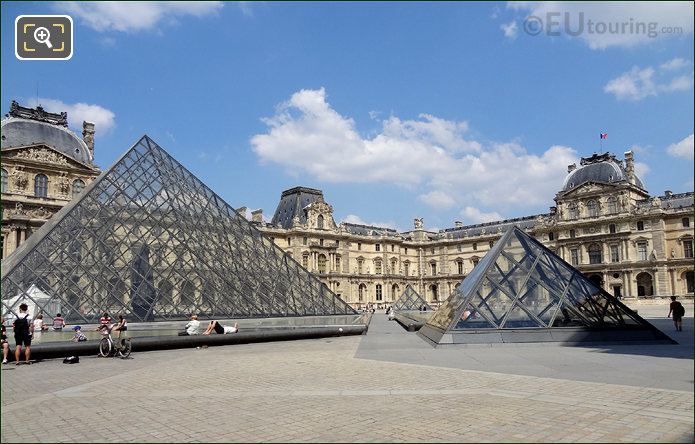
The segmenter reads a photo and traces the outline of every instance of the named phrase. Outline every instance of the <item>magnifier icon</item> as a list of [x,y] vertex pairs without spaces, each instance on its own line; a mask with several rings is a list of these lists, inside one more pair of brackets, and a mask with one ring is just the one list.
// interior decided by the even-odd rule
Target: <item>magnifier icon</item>
[[34,32],[34,37],[37,42],[41,44],[46,44],[49,49],[53,46],[50,41],[50,33],[47,28],[43,27],[38,27]]

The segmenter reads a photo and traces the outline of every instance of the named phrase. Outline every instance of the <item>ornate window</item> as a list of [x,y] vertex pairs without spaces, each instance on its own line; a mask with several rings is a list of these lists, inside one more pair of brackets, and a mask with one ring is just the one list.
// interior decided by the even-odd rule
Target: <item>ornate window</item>
[[[690,221],[689,217],[684,217],[686,218],[682,218],[682,226],[685,227],[690,227]],[[3,185],[4,187],[6,186],[5,181],[6,183],[6,176],[3,176]],[[6,171],[5,173],[3,169],[3,174],[6,175]],[[4,191],[5,188],[3,188]]]
[[591,217],[596,217],[599,215],[597,202],[594,200],[590,200],[587,202],[587,206],[588,216]]
[[647,242],[639,242],[637,243],[638,257],[640,261],[646,261],[647,259]]
[[572,228],[569,232],[569,237],[571,238],[575,238],[576,236],[576,231],[573,229]]
[[35,190],[35,197],[47,197],[48,183],[48,179],[46,175],[42,174],[35,175],[35,182],[34,186]]
[[363,268],[364,260],[361,258],[360,257],[357,261],[358,269],[358,274],[362,274],[363,272]]
[[396,258],[392,258],[391,261],[391,274],[396,274],[397,270],[397,260]]
[[326,256],[322,254],[320,254],[317,259],[318,265],[318,270],[319,274],[325,274],[326,272],[326,265],[327,259],[326,261]]
[[492,248],[494,244],[494,241],[489,241],[489,248]]
[[409,267],[410,263],[409,261],[405,261],[403,265],[404,267],[404,274],[405,276],[409,276]]
[[637,230],[639,231],[643,231],[644,229],[644,222],[642,221],[638,221],[637,224]]
[[458,274],[463,274],[463,261],[459,260],[460,261],[457,261]]
[[473,243],[472,247],[474,251],[477,251],[477,243]]
[[309,256],[308,254],[304,254],[302,257],[302,265],[303,267],[308,269],[308,264]]
[[319,229],[323,229],[324,227],[324,217],[323,215],[319,215],[317,219],[317,228]]
[[381,245],[379,244],[375,244],[375,251],[379,252],[381,249]]
[[683,243],[684,258],[693,258],[693,240],[691,239],[685,239],[682,241]]
[[375,273],[378,274],[382,274],[382,261],[378,259],[376,260],[375,261]]
[[432,297],[432,301],[438,301],[438,288],[436,284],[432,284],[430,288]]
[[551,241],[553,241],[555,238],[554,232],[549,232],[548,235],[548,239]]
[[85,187],[85,182],[80,179],[75,179],[77,180],[73,181],[72,187],[72,191],[73,197],[77,196]]
[[358,288],[358,299],[361,303],[363,301],[366,294],[366,285],[364,284],[360,284]]
[[307,245],[308,241],[307,237],[303,237],[303,239],[302,243],[305,247]]
[[611,261],[612,263],[616,263],[620,261],[619,249],[619,245],[611,245],[610,248],[611,257]]
[[1,176],[1,192],[5,194],[8,190],[8,171],[3,168],[2,167]]
[[291,237],[288,237],[287,239],[287,243],[288,247],[291,246]]
[[340,272],[341,268],[341,257],[340,255],[336,255],[335,258],[335,268],[337,272]]
[[602,250],[600,245],[598,244],[591,244],[588,249],[589,259],[589,263],[592,264],[598,264],[602,263]]
[[359,242],[357,245],[357,250],[360,251],[362,246],[361,242],[360,244]]
[[571,219],[578,219],[579,217],[579,212],[577,204],[574,202],[572,202],[568,204],[568,218]]
[[470,259],[472,260],[471,261],[473,265],[473,267],[477,266],[479,262],[479,258],[478,257],[474,257]]
[[437,272],[437,263],[435,262],[433,262],[430,264],[431,268],[431,272],[432,276],[436,276]]
[[612,196],[610,196],[607,200],[607,210],[609,214],[614,214],[618,213],[618,202],[616,198]]
[[617,232],[616,225],[614,224],[610,224],[609,227],[609,231],[611,234],[615,234]]
[[693,293],[694,291],[694,284],[693,280],[694,276],[694,272],[692,271],[688,271],[683,274],[683,277],[686,282],[686,292],[689,293]]
[[399,288],[398,284],[393,284],[391,290],[391,299],[392,301],[396,301],[396,299],[398,296],[399,292]]
[[377,284],[376,287],[376,300],[378,301],[382,301],[383,297],[382,292],[382,286],[381,284]]
[[574,266],[578,266],[580,262],[579,250],[576,248],[570,249],[571,263]]

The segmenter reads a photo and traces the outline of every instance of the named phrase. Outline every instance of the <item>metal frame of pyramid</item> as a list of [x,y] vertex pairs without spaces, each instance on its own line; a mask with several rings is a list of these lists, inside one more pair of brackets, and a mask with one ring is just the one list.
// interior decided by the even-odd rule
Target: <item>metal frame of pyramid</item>
[[[20,302],[30,301],[49,319],[61,312],[68,323],[94,323],[102,312],[121,313],[134,322],[181,320],[196,312],[201,318],[232,318],[343,315],[355,315],[355,311],[275,244],[147,136],[143,136],[107,170],[85,188],[77,198],[58,212],[11,255],[2,261],[1,289],[3,316],[8,317],[17,313]],[[33,286],[51,297],[33,300],[29,290]]]
[[415,290],[408,284],[400,297],[393,303],[392,308],[395,311],[419,311],[423,305],[429,310],[431,309],[426,300]]
[[562,342],[569,343],[590,341],[609,342],[636,341],[675,342],[607,292],[598,287],[582,274],[520,228],[513,226],[500,239],[418,333],[435,344],[512,342]]

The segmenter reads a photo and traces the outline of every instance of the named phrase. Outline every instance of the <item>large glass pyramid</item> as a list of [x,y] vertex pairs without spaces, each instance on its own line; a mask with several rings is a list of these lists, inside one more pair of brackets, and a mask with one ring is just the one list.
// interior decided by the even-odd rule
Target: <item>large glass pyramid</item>
[[671,340],[615,298],[597,286],[539,242],[515,226],[508,230],[432,317],[419,333],[436,343],[479,342],[533,342],[540,341],[577,342],[591,340],[621,341],[626,340]]
[[426,300],[422,298],[418,292],[414,290],[410,284],[408,284],[399,299],[391,306],[394,311],[420,311],[424,305],[429,311],[429,306]]
[[354,310],[256,229],[244,218],[148,137],[144,136],[112,166],[86,188],[77,199],[65,207],[35,233],[15,252],[2,262],[1,286],[3,317],[17,314],[19,303],[26,302],[50,318],[60,312],[68,323],[94,323],[101,313],[124,314],[129,321],[138,322],[184,319],[194,312],[203,318],[233,318],[355,314]]

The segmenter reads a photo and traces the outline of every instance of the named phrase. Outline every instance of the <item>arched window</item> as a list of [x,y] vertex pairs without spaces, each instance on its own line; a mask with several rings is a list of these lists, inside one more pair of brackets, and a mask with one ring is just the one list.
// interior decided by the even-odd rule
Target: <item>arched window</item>
[[594,200],[590,200],[587,202],[587,206],[588,216],[591,217],[597,217],[598,215],[598,205],[596,201]]
[[589,263],[592,264],[598,264],[602,263],[602,250],[600,245],[598,244],[591,244],[588,249],[589,259]]
[[607,199],[607,210],[609,214],[616,214],[618,211],[618,202],[616,198],[612,196]]
[[364,284],[360,284],[358,288],[358,299],[361,303],[363,301],[366,294],[366,285]]
[[48,181],[47,175],[39,174],[35,176],[35,197],[47,197]]
[[636,277],[638,293],[638,297],[648,297],[653,296],[653,281],[652,277],[649,273],[645,272],[640,272]]
[[324,227],[324,217],[323,215],[319,215],[317,219],[317,228],[319,229],[323,229]]
[[432,284],[430,288],[431,291],[432,301],[438,301],[438,288],[436,284]]
[[8,190],[8,171],[3,168],[1,172],[1,192],[5,194]]
[[377,284],[376,287],[376,300],[378,301],[382,301],[383,297],[382,292],[382,286],[381,284]]
[[322,254],[320,254],[317,259],[318,263],[318,271],[321,275],[326,273],[326,265],[327,259],[326,261],[326,256]]
[[378,274],[382,274],[382,261],[380,260],[375,260],[375,273]]
[[303,267],[308,269],[308,264],[309,256],[308,254],[304,254],[302,257],[302,265]]
[[572,202],[568,204],[568,218],[571,219],[578,219],[579,217],[579,213],[577,204],[574,202]]
[[397,284],[393,284],[392,286],[391,293],[391,301],[396,301],[397,296],[398,298],[399,291],[399,287]]
[[73,181],[72,187],[72,191],[73,197],[77,196],[85,187],[85,182],[80,179],[75,179],[77,180]]

